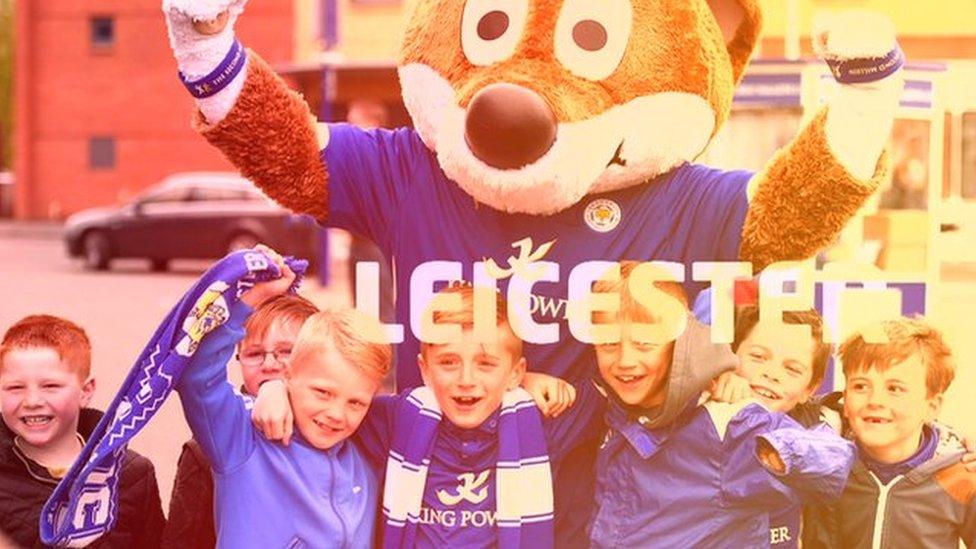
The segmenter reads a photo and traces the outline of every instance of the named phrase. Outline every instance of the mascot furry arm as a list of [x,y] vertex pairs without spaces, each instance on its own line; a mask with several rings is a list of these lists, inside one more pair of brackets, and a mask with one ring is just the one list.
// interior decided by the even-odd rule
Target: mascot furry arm
[[[640,185],[693,159],[703,150],[728,116],[735,88],[757,43],[763,15],[756,0],[612,0],[595,9],[578,0],[514,0],[497,4],[480,0],[421,0],[405,35],[400,67],[405,102],[426,145],[435,152],[445,174],[479,202],[505,212],[550,214],[570,207],[589,194]],[[843,85],[828,106],[749,183],[749,212],[742,231],[740,259],[752,262],[757,271],[773,261],[807,258],[829,243],[887,175],[882,151],[889,134],[901,85],[897,75],[875,81]],[[245,174],[283,206],[325,220],[328,207],[328,172],[318,153],[328,131],[318,139],[306,105],[252,52],[245,72],[214,96],[199,99],[195,127]],[[165,0],[172,46],[187,79],[210,72],[233,42],[233,23],[246,0]],[[850,16],[837,21],[822,43],[822,55],[835,60],[881,58],[898,46],[887,22]]]

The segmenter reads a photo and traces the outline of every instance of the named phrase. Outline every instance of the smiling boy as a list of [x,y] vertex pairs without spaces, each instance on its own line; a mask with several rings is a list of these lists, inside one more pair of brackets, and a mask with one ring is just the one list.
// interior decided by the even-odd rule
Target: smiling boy
[[[0,425],[0,529],[21,547],[41,547],[39,524],[43,505],[81,452],[87,438],[94,431],[102,416],[101,412],[88,408],[95,389],[95,379],[91,375],[91,345],[84,330],[68,320],[48,315],[35,315],[24,318],[8,329],[0,345],[0,405],[3,421]],[[92,547],[158,547],[165,522],[152,462],[127,449],[122,466],[118,520],[114,529],[98,540]]]
[[874,332],[886,335],[887,343],[868,343],[863,332],[853,334],[839,349],[846,382],[844,393],[844,415],[857,442],[858,458],[836,513],[839,539],[845,547],[957,547],[961,539],[969,548],[976,545],[976,473],[968,471],[962,461],[964,450],[958,439],[934,423],[942,404],[944,394],[954,378],[953,357],[940,332],[922,319],[901,318],[880,323]]
[[283,276],[275,281],[256,284],[231,307],[229,320],[204,338],[177,386],[188,424],[213,468],[216,488],[215,518],[218,547],[364,547],[372,545],[378,493],[376,480],[357,443],[347,440],[359,425],[388,370],[392,354],[390,345],[378,343],[379,324],[349,309],[316,313],[306,320],[299,331],[285,371],[285,386],[298,434],[288,446],[267,442],[251,424],[249,410],[227,381],[226,366],[240,340],[244,339],[244,323],[256,305],[287,291],[296,277],[277,253],[262,247],[262,251],[274,260]]

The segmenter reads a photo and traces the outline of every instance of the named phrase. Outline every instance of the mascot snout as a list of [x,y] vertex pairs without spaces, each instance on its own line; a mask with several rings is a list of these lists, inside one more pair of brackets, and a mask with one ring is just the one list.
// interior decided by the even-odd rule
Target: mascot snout
[[554,114],[546,102],[537,93],[515,84],[499,83],[490,85],[477,92],[471,100],[467,109],[465,124],[465,139],[472,153],[487,165],[497,169],[518,169],[533,163],[548,152],[555,140],[557,131],[557,122]]

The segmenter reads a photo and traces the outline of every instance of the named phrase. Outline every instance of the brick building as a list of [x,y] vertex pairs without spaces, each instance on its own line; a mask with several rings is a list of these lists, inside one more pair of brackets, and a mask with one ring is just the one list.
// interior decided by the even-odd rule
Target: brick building
[[[170,173],[178,171],[231,169],[229,164],[188,126],[193,100],[178,82],[159,0],[22,0],[16,4],[17,56],[15,83],[15,129],[16,217],[23,219],[57,219],[88,207],[118,202],[134,195]],[[282,0],[252,0],[238,26],[238,34],[273,64],[291,61],[293,53],[294,3]]]

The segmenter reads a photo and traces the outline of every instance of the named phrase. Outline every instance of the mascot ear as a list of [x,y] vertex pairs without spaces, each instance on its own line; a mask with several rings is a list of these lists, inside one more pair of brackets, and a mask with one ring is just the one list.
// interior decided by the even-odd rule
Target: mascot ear
[[759,39],[762,25],[762,11],[758,0],[706,0],[721,30],[725,40],[732,64],[734,81],[736,85],[740,80]]

